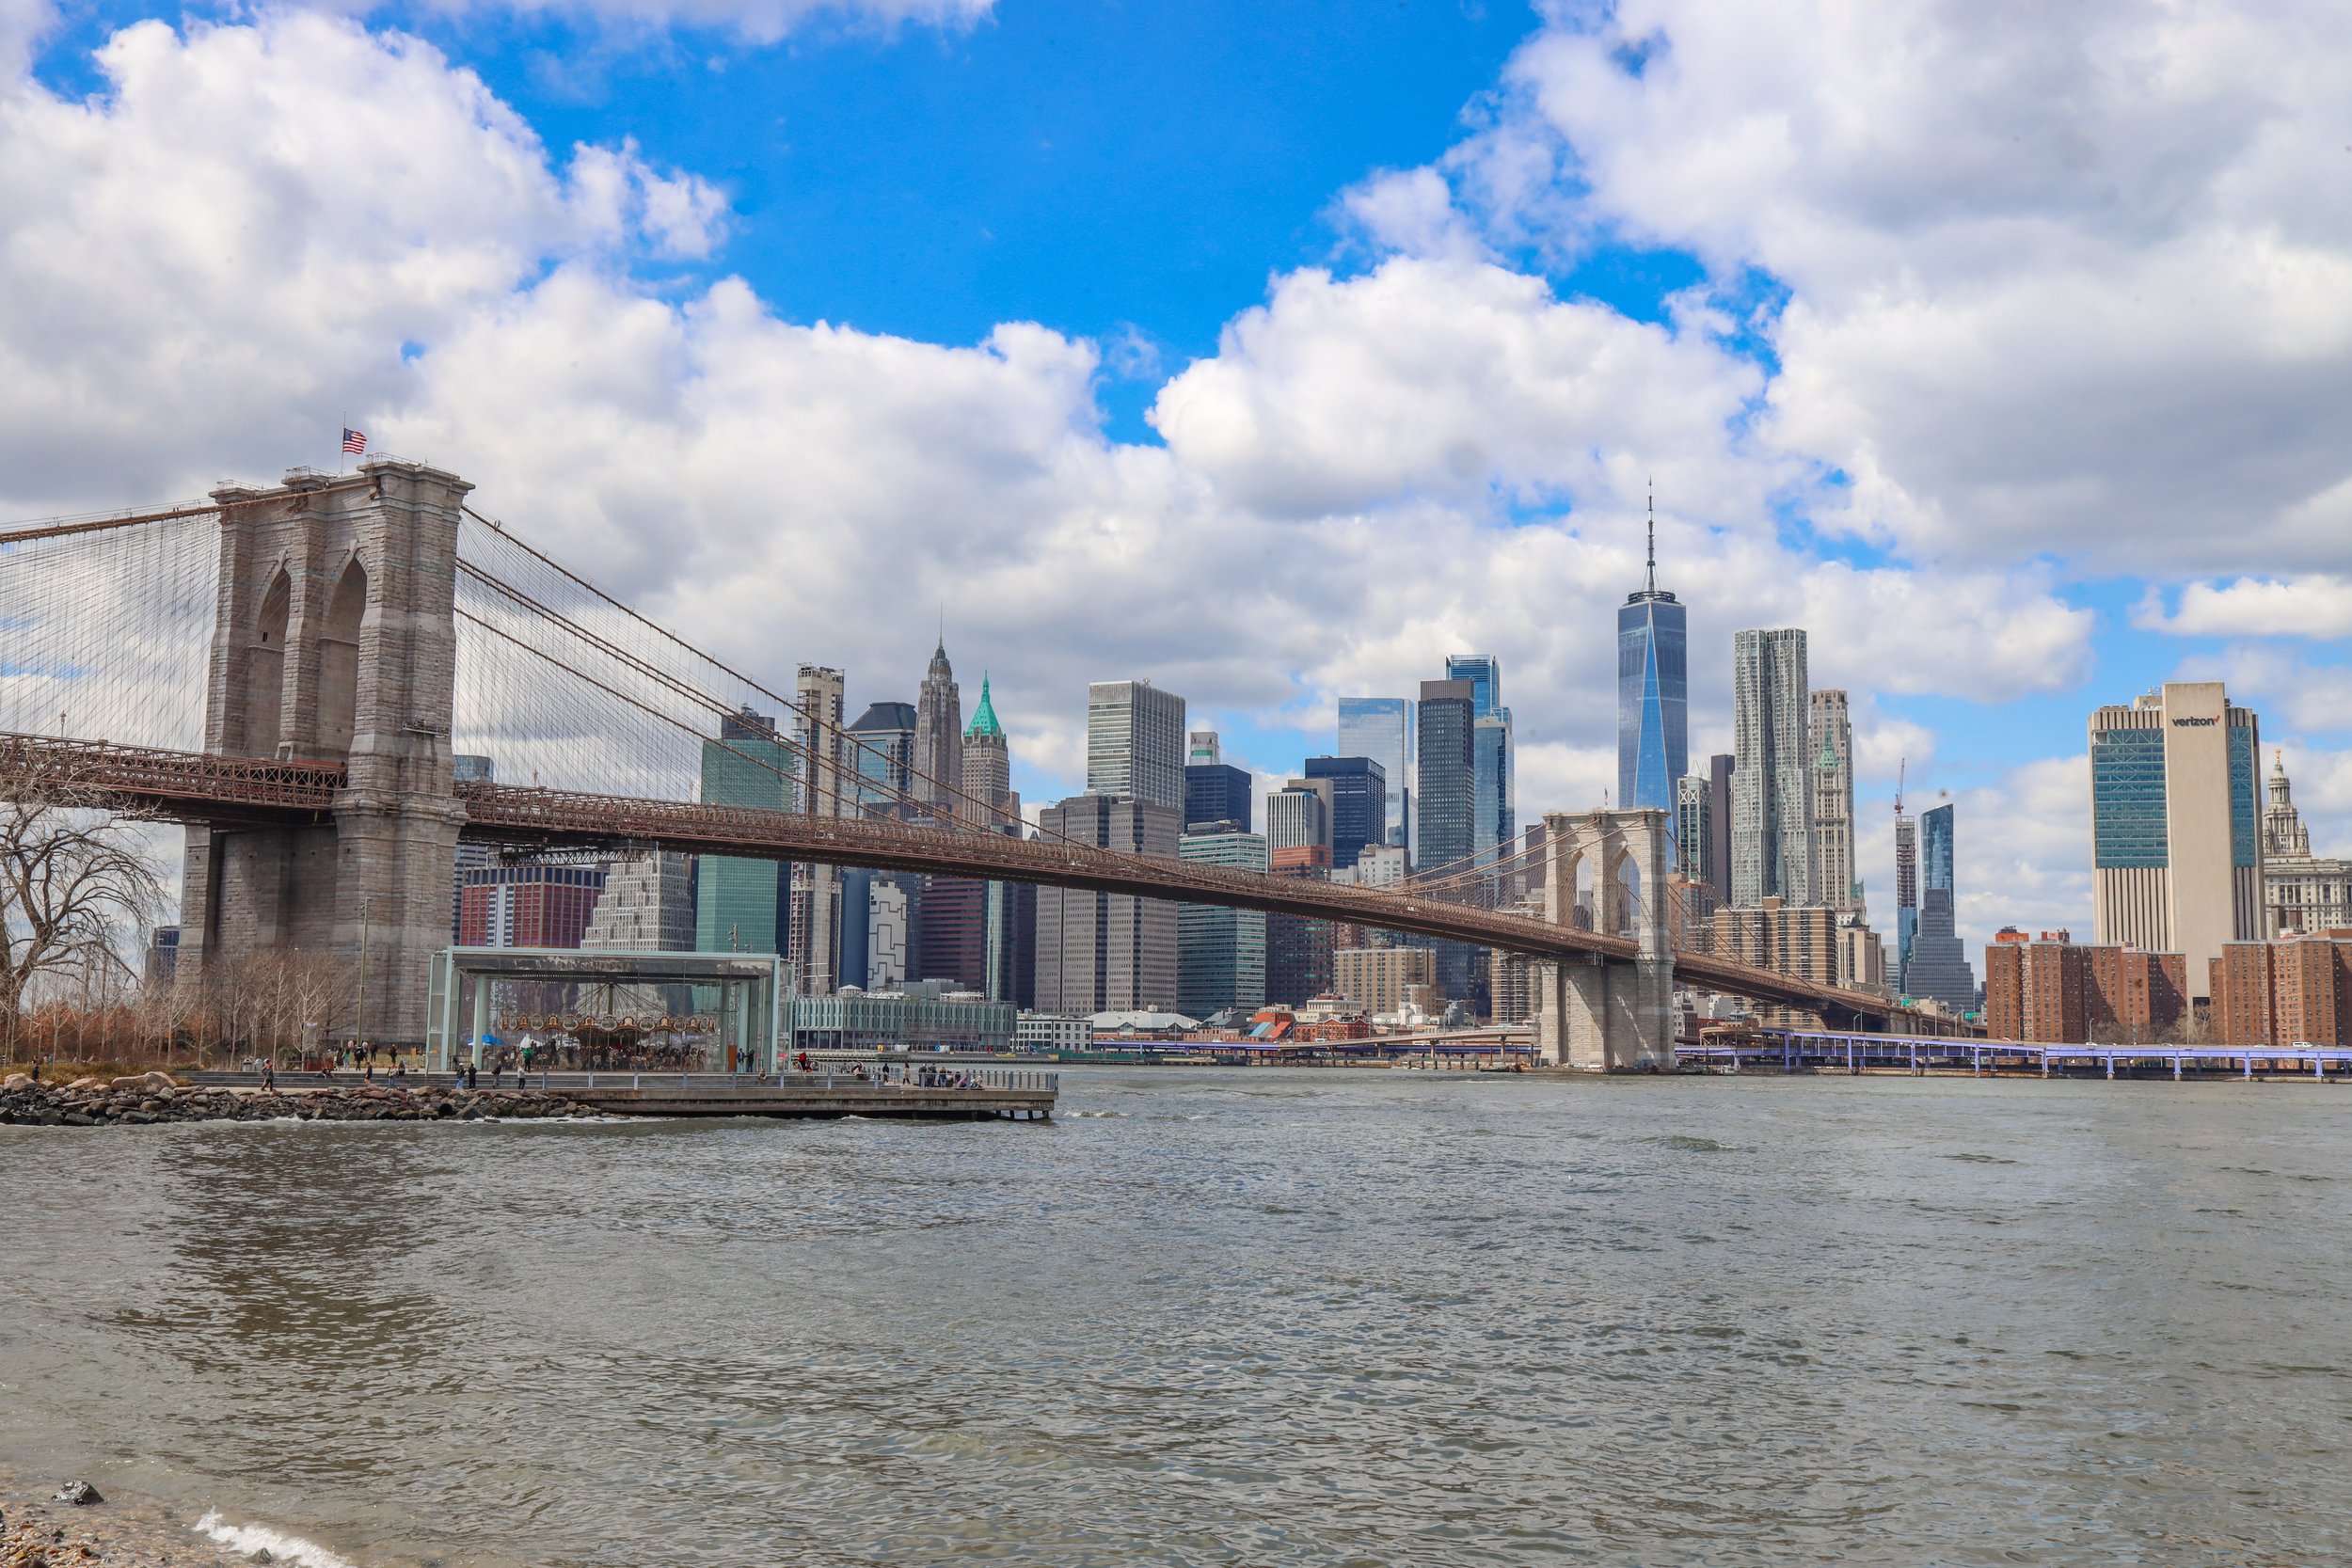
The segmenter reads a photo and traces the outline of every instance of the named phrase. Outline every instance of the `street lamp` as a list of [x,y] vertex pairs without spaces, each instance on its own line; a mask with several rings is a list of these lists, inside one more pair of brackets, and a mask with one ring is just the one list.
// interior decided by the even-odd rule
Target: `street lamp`
[[357,999],[355,1008],[355,1036],[365,1050],[367,1037],[364,1021],[365,1014],[369,947],[371,899],[364,895],[360,900],[362,937]]

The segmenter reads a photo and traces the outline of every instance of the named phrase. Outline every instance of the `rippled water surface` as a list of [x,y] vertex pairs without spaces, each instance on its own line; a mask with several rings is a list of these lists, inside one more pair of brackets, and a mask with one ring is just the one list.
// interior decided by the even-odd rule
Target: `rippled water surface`
[[215,1126],[0,1130],[0,1461],[79,1474],[299,1532],[363,1564],[901,1564],[991,1559],[1054,1564],[1997,1562],[2324,1564],[2352,1560],[2352,1088],[1763,1078],[1569,1083],[1395,1073],[1089,1069],[1065,1073],[1063,1117],[1053,1126],[739,1123],[542,1126]]

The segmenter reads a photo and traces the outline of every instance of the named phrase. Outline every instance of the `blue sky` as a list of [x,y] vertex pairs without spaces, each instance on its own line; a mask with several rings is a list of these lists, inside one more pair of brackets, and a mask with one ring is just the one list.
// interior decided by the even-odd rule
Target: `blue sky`
[[[1084,681],[1145,674],[1183,690],[1240,759],[1274,777],[1325,747],[1337,695],[1406,693],[1452,651],[1499,652],[1519,729],[1522,814],[1592,804],[1614,772],[1610,609],[1637,578],[1642,509],[1657,476],[1662,581],[1693,604],[1693,751],[1724,744],[1732,629],[1800,623],[1814,632],[1816,682],[1854,692],[1866,829],[1909,757],[1914,794],[1963,801],[1963,925],[2089,923],[2079,759],[2086,713],[2177,673],[2225,675],[2289,752],[2320,839],[2352,831],[2350,457],[2329,411],[2352,399],[2352,211],[2334,158],[2352,141],[2352,45],[2329,7],[2194,9],[2106,0],[2006,31],[1963,4],[1809,1],[1770,16],[1678,0],[1550,8],[1422,0],[1317,8],[988,0],[611,0],[168,12],[0,0],[0,62],[24,56],[0,155],[0,287],[22,306],[0,334],[10,515],[148,499],[294,462],[346,411],[390,447],[459,466],[496,511],[781,680],[804,658],[848,667],[852,705],[913,695],[941,602],[968,694],[988,669],[1032,801],[1076,787]],[[1884,889],[1888,846],[1865,842],[1864,875]],[[2137,63],[2177,55],[2211,69],[2168,75]]]

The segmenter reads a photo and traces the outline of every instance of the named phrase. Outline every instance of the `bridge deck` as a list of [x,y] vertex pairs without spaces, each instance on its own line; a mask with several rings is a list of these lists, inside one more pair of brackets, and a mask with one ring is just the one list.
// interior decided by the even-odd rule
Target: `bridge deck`
[[[467,781],[454,785],[469,838],[546,849],[647,849],[839,864],[1072,887],[1106,893],[1265,911],[1408,933],[1569,962],[1630,962],[1641,955],[1634,940],[1450,900],[1414,888],[1375,889],[1241,871],[1038,839],[903,823],[579,793]],[[318,821],[336,808],[345,776],[341,763],[224,756],[0,734],[0,778],[67,777],[126,810],[171,819]],[[1698,953],[1675,953],[1676,978],[1690,986],[1819,1011],[1836,1022],[1890,1016],[1886,999]]]

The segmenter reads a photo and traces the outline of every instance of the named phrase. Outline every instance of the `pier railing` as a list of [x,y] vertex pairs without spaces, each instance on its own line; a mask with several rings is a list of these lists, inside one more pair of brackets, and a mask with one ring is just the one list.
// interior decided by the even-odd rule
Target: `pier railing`
[[805,1072],[790,1068],[772,1073],[679,1072],[624,1069],[601,1069],[591,1071],[532,1071],[527,1075],[531,1087],[566,1088],[667,1087],[748,1090],[766,1085],[795,1087],[853,1087],[863,1085],[896,1088],[997,1090],[1058,1094],[1058,1072],[1027,1069],[889,1063],[843,1066],[819,1065]]
[[[1035,1094],[1058,1094],[1058,1072],[1033,1069],[890,1063],[866,1065],[862,1075],[851,1066],[819,1066],[805,1073],[790,1068],[779,1073],[686,1072],[628,1068],[581,1070],[481,1071],[477,1083],[481,1088],[573,1090],[629,1088],[755,1089],[763,1085],[850,1089],[862,1085],[895,1088],[997,1090]],[[289,1068],[276,1076],[280,1089],[328,1087],[421,1090],[429,1086],[453,1087],[458,1075],[449,1072],[409,1072],[396,1079],[389,1070],[377,1070],[371,1080],[358,1069],[344,1068],[328,1076]],[[188,1072],[189,1079],[210,1087],[260,1087],[264,1079],[259,1069]]]
[[1681,1062],[1721,1068],[1775,1069],[1786,1072],[1967,1071],[1973,1074],[2035,1072],[2043,1077],[2098,1074],[2106,1079],[2168,1069],[2173,1080],[2309,1073],[2320,1081],[2352,1072],[2352,1046],[2191,1045],[2150,1042],[2026,1042],[1994,1039],[1958,1039],[1835,1032],[1759,1031],[1744,1039],[1680,1044],[1676,1054]]

